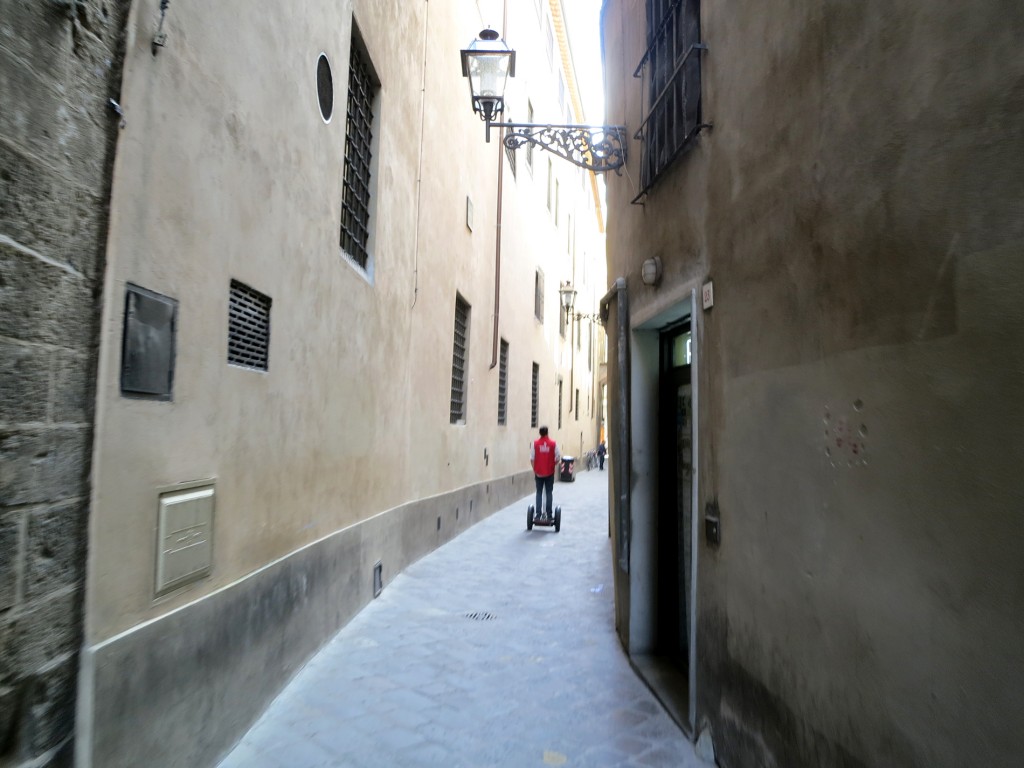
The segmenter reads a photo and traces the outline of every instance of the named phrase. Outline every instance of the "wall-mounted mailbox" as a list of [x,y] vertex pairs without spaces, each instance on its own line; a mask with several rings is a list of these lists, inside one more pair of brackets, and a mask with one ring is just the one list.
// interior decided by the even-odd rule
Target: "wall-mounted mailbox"
[[197,580],[209,574],[212,566],[212,526],[214,510],[215,491],[213,483],[208,480],[175,486],[160,493],[159,497],[156,584],[156,592],[158,596]]

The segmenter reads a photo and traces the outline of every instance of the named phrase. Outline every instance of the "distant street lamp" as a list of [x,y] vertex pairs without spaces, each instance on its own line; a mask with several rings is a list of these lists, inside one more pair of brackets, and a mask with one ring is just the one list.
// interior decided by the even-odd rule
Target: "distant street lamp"
[[490,128],[495,127],[511,129],[504,138],[504,145],[512,151],[527,143],[532,143],[563,158],[582,168],[596,172],[615,170],[624,165],[626,157],[626,131],[624,126],[594,126],[570,124],[561,125],[528,123],[495,122],[495,118],[504,112],[504,94],[508,76],[515,77],[515,54],[494,29],[486,29],[466,48],[461,51],[463,76],[469,80],[473,108],[486,123],[486,141],[490,142]]

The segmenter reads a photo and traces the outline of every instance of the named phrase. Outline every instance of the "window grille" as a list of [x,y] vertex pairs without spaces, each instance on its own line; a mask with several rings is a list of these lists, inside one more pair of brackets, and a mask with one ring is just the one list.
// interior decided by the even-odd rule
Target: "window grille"
[[700,41],[699,0],[646,0],[648,47],[633,76],[646,79],[647,113],[635,137],[643,141],[643,156],[641,164],[641,192],[633,201],[638,202],[659,177],[691,143],[702,127],[701,114],[701,64],[699,51],[705,48]]
[[544,274],[538,269],[535,274],[535,318],[543,323],[544,317]]
[[574,410],[574,417],[576,421],[579,421],[579,388],[575,389]]
[[557,419],[557,428],[562,429],[563,411],[563,381],[561,376],[558,381],[558,396]]
[[535,428],[538,427],[539,417],[539,365],[533,362],[532,369],[531,411],[531,427]]
[[343,196],[340,235],[340,247],[365,270],[368,261],[369,213],[371,194],[371,179],[373,107],[377,89],[368,60],[358,44],[357,37],[352,37],[346,118],[345,169],[343,179]]
[[271,298],[235,280],[230,282],[229,307],[228,363],[257,370],[268,370]]
[[451,397],[450,402],[450,423],[454,424],[464,422],[466,418],[466,379],[468,356],[470,306],[461,296],[457,296],[455,308],[453,351]]
[[567,324],[566,311],[560,307],[559,310],[559,332],[560,336],[564,339],[566,335]]
[[507,423],[507,394],[509,345],[507,341],[503,339],[500,341],[499,364],[498,409],[498,425],[504,425]]

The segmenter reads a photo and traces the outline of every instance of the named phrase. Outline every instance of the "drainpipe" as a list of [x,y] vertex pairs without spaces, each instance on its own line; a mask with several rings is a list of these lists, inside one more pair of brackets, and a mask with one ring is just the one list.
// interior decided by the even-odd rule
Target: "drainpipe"
[[[498,164],[497,185],[495,252],[495,270],[494,303],[492,338],[492,358],[489,369],[494,369],[498,365],[499,343],[500,287],[502,210],[503,192],[503,159],[505,128],[501,128],[499,137],[497,159]],[[503,2],[503,16],[502,31],[503,39],[507,29],[508,7],[508,1]]]
[[618,397],[613,413],[616,417],[612,437],[615,472],[615,496],[612,501],[616,520],[618,524],[618,565],[623,572],[629,573],[629,561],[631,526],[630,499],[631,437],[630,410],[629,331],[629,320],[627,286],[625,278],[619,277],[600,303],[600,314],[603,324],[609,319],[612,298],[617,298],[616,308],[617,362]]

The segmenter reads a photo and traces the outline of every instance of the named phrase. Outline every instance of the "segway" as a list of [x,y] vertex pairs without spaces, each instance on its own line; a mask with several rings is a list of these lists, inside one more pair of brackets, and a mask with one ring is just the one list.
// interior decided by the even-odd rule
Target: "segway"
[[560,531],[561,521],[561,510],[560,506],[555,506],[553,516],[549,518],[545,513],[537,514],[535,508],[532,504],[528,506],[527,527],[528,531],[532,530],[534,526],[554,527],[556,533]]

